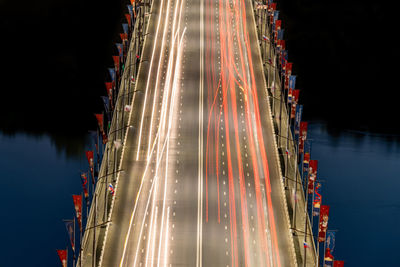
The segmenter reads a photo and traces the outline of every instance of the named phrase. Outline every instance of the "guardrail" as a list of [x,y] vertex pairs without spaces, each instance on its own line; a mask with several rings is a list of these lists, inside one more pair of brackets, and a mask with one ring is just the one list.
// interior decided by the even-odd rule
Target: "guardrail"
[[103,156],[94,193],[92,199],[92,203],[88,217],[84,234],[81,244],[81,249],[76,266],[93,267],[100,265],[103,252],[104,245],[111,216],[114,196],[107,190],[109,185],[116,187],[119,175],[125,170],[120,169],[121,157],[123,153],[126,132],[128,127],[129,112],[125,111],[126,106],[130,107],[132,103],[135,91],[136,77],[142,60],[140,56],[143,48],[145,35],[143,31],[148,25],[148,17],[150,6],[153,0],[147,0],[135,6],[136,16],[131,34],[131,38],[122,76],[120,80],[118,95],[116,101],[111,124],[108,134],[108,140],[105,147]]
[[[282,179],[285,190],[286,202],[294,246],[296,260],[298,266],[317,266],[318,258],[310,221],[310,217],[307,211],[306,204],[306,197],[303,190],[304,186],[301,177],[296,157],[298,149],[290,129],[290,120],[289,107],[284,99],[285,94],[282,88],[282,77],[279,75],[276,48],[272,42],[271,27],[267,9],[263,8],[255,8],[260,4],[255,1],[253,3],[256,23],[265,77],[267,82],[267,88],[274,127],[277,147],[280,161]],[[304,249],[304,242],[306,242],[310,248]],[[263,36],[267,36],[267,40],[264,40]]]

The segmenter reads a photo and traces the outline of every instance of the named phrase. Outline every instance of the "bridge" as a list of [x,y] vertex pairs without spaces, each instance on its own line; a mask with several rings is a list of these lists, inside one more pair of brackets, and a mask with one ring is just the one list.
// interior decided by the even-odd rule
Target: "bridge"
[[[283,151],[295,154],[295,148],[289,129],[287,107],[281,104],[284,96],[277,67],[277,61],[272,44],[263,40],[263,35],[272,40],[267,10],[255,8],[260,4],[249,0],[150,0],[135,7],[137,12],[114,112],[111,126],[88,219],[77,266],[301,266],[315,266],[316,254],[306,217],[304,195],[294,200],[291,193],[300,179],[293,159],[285,158]],[[111,183],[116,192],[111,195],[107,189]],[[303,246],[305,239],[310,246],[307,251]]]

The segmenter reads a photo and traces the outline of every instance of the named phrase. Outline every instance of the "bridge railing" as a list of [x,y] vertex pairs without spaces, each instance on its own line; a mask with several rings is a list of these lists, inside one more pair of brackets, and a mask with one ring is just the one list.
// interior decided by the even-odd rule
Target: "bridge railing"
[[[290,111],[282,85],[282,77],[279,75],[276,48],[272,42],[271,27],[268,15],[266,9],[255,9],[254,11],[256,22],[265,77],[266,77],[269,99],[275,130],[283,182],[285,187],[286,201],[288,210],[293,242],[298,266],[317,266],[317,253],[311,226],[310,219],[306,206],[306,197],[303,190],[304,186],[302,182],[300,171],[297,162],[297,154],[298,148],[294,140],[290,127]],[[310,248],[305,248],[305,241]],[[253,6],[256,7],[257,3],[253,2]],[[267,40],[264,40],[263,36],[267,36]]]
[[137,9],[136,14],[136,18],[132,27],[130,43],[126,58],[122,68],[122,75],[119,81],[120,83],[111,123],[108,133],[108,140],[105,146],[94,194],[93,193],[92,203],[88,217],[84,234],[81,243],[81,249],[76,266],[98,266],[103,252],[104,244],[108,225],[110,221],[113,202],[113,196],[108,189],[110,185],[114,187],[120,174],[124,172],[120,167],[121,156],[124,145],[125,135],[128,127],[129,111],[133,98],[136,78],[140,64],[142,60],[140,56],[143,46],[145,36],[144,31],[148,23],[148,14],[152,0],[146,0]]

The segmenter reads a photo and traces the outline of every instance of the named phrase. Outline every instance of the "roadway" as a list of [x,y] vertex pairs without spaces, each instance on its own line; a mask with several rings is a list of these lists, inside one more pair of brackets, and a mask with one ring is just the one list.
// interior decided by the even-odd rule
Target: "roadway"
[[118,178],[115,200],[112,207],[111,224],[108,228],[100,266],[293,266],[287,218],[285,214],[284,199],[277,158],[277,151],[274,139],[264,77],[251,4],[249,0],[155,0],[153,5],[140,68],[129,123],[133,128],[127,131],[121,167],[124,171]]

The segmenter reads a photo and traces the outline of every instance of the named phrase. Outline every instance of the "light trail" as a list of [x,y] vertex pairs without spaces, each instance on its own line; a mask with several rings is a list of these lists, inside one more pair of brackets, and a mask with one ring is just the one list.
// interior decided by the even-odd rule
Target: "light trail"
[[[151,259],[151,265],[149,266],[154,266],[154,260],[156,237],[157,230],[156,223],[155,225],[154,223],[152,236],[153,238],[149,240],[149,242],[152,241],[152,245],[151,252],[152,252]],[[158,213],[158,206],[156,206],[155,215],[155,221],[157,221]],[[147,267],[148,260],[147,258],[146,261],[146,265]],[[136,266],[135,264],[134,266]]]
[[[146,85],[144,103],[142,113],[140,125],[139,137],[138,144],[138,148],[136,158],[136,160],[139,160],[140,147],[142,134],[143,124],[146,107],[147,98],[150,78],[151,76],[151,71],[149,71],[149,73]],[[153,64],[154,54],[156,49],[157,39],[160,23],[163,10],[163,6],[164,0],[161,0],[160,10],[160,14],[158,20],[154,43],[153,48],[152,54],[150,62],[149,70],[151,70]],[[167,13],[169,11],[168,7],[167,9]]]
[[200,0],[200,70],[199,93],[199,123],[198,146],[198,192],[197,215],[197,224],[196,263],[196,267],[202,267],[202,231],[203,209],[203,150],[203,97],[204,87],[203,83],[204,77],[204,0]]
[[164,267],[167,267],[168,261],[168,256],[169,238],[169,220],[170,212],[170,208],[168,205],[167,211],[166,228],[166,234],[164,246]]

